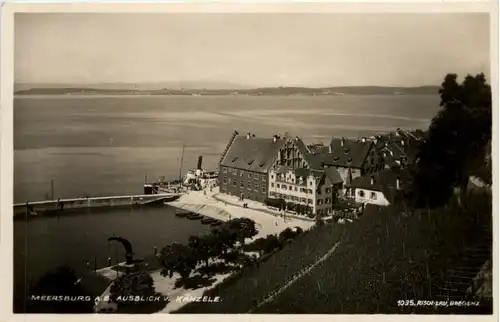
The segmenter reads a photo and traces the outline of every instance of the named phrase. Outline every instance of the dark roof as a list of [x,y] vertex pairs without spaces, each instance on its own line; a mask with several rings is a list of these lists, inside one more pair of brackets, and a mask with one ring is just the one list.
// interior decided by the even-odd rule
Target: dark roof
[[312,169],[319,169],[317,170],[324,168],[324,164],[326,164],[329,159],[329,156],[327,151],[326,153],[322,153],[310,154],[305,155],[304,158],[311,168]]
[[304,142],[300,138],[296,137],[295,140],[295,144],[302,155],[306,155],[310,153],[309,149],[307,147]]
[[324,169],[325,174],[330,180],[333,184],[336,184],[343,183],[343,180],[337,169],[332,167],[329,167]]
[[221,162],[221,165],[229,167],[262,173],[266,173],[272,165],[277,157],[279,148],[286,142],[284,138],[277,138],[275,143],[273,138],[259,138],[250,136],[248,139],[246,135],[238,135],[235,138]]
[[[351,184],[347,185],[350,188],[357,188],[371,190],[375,191],[379,191],[383,193],[389,201],[393,201],[396,191],[396,181],[399,176],[400,182],[400,188],[403,188],[404,184],[408,181],[408,172],[404,170],[394,169],[386,169],[371,175],[354,178]],[[374,180],[373,185],[371,182],[372,176]]]
[[329,165],[347,167],[357,168],[361,168],[363,164],[367,157],[370,150],[373,145],[373,141],[367,140],[364,143],[360,140],[354,140],[343,138],[333,138],[330,144],[331,148],[331,153],[328,154],[323,162]]

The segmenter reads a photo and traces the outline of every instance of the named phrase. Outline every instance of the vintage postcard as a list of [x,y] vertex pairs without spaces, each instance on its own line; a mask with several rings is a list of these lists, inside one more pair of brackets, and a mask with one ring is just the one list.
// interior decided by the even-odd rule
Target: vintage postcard
[[478,315],[493,321],[498,296],[493,271],[497,262],[494,232],[497,218],[493,169],[497,166],[498,50],[498,22],[495,1],[474,3],[376,4],[156,4],[4,5],[2,17],[2,256],[8,253],[5,309],[15,315],[62,314],[155,314],[319,314],[342,315],[381,314],[443,316]]

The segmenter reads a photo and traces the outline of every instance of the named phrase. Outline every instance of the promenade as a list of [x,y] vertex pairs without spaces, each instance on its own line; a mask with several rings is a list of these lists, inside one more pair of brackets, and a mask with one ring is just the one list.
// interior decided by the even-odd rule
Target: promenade
[[[249,218],[256,222],[258,233],[253,240],[261,237],[265,237],[270,234],[278,234],[287,228],[301,227],[304,231],[310,229],[314,224],[314,220],[296,218],[287,214],[284,219],[279,212],[269,209],[264,205],[254,201],[249,200],[241,201],[236,197],[218,193],[220,188],[216,187],[211,191],[207,190],[199,191],[190,191],[174,201],[167,203],[170,205],[182,209],[199,213],[202,215],[226,221],[232,218]],[[243,208],[243,203],[247,203],[249,208]]]

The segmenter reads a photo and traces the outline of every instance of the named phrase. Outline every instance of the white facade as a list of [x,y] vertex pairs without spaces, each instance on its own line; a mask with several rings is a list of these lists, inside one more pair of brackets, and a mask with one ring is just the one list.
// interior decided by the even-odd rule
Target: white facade
[[296,177],[294,170],[289,169],[284,173],[280,173],[274,170],[270,170],[268,184],[268,197],[273,198],[281,198],[288,202],[292,202],[298,204],[307,205],[313,209],[313,213],[324,214],[330,214],[332,210],[333,200],[333,186],[326,177],[323,186],[318,187],[317,178],[311,175],[304,177]]
[[[353,193],[355,202],[360,203],[377,205],[382,206],[386,206],[390,205],[390,203],[382,192],[374,190],[371,190],[359,188],[351,189],[351,193]],[[351,197],[353,197],[352,194]]]

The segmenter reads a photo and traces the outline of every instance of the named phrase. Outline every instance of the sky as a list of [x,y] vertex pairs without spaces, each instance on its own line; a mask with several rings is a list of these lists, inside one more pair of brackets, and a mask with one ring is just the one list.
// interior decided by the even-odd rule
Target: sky
[[226,82],[248,87],[259,86],[305,86],[312,87],[335,86],[415,86],[440,84],[445,74],[451,72],[461,75],[484,72],[489,76],[490,59],[489,32],[489,18],[487,13],[384,13],[380,14],[314,13],[291,14],[281,13],[156,13],[24,13],[15,15],[15,83],[63,83],[74,84],[123,82],[128,83],[171,82]]

